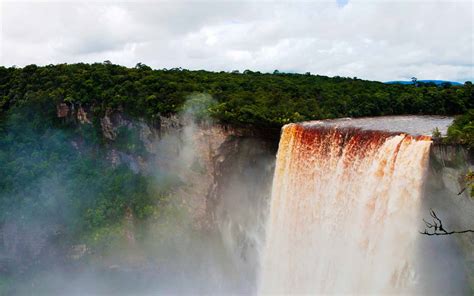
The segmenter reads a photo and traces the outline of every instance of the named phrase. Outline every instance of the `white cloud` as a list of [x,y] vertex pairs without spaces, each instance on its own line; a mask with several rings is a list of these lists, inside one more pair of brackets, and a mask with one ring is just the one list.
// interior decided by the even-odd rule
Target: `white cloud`
[[106,60],[129,66],[141,62],[156,68],[182,68],[217,70],[249,69],[270,72],[277,68],[281,71],[307,72],[382,80],[408,79],[413,76],[423,79],[442,79],[462,81],[474,79],[474,48],[473,2],[469,1],[383,1],[351,0],[350,1],[333,1],[240,1],[126,1],[120,4],[112,1],[56,2],[3,2],[0,16],[2,24],[0,62],[4,66],[16,65],[85,62],[100,62]]

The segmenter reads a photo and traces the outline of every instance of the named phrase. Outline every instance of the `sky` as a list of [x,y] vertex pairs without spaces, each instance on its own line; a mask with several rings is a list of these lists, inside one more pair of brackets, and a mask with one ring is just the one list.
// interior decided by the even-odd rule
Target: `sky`
[[131,0],[119,2],[111,1],[42,1],[0,0],[0,65],[21,67],[30,64],[44,65],[48,64],[84,62],[89,63],[106,61],[132,67],[141,62],[156,69],[171,68],[204,69],[214,71],[250,70],[265,72],[279,71],[350,77],[381,81],[419,79],[437,79],[463,82],[469,80],[474,82],[474,23],[473,1],[467,0],[448,1],[428,0],[413,1],[407,0],[388,1],[384,0],[258,1],[217,1],[177,0],[171,1]]

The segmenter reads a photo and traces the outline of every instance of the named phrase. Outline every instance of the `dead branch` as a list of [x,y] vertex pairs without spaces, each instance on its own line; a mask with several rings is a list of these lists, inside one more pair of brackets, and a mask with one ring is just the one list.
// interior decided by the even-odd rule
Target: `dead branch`
[[474,233],[474,230],[470,229],[458,231],[449,231],[445,229],[442,223],[442,221],[436,214],[434,210],[430,209],[430,215],[432,218],[432,222],[429,222],[424,219],[422,220],[425,224],[425,229],[421,234],[430,236],[439,235],[448,235],[455,234],[470,233]]

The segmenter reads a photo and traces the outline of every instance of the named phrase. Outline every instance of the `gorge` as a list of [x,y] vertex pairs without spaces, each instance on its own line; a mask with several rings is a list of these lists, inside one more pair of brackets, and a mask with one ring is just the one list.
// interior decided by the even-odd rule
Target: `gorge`
[[[390,293],[403,292],[428,294],[433,291],[462,294],[467,292],[470,287],[473,243],[469,236],[444,238],[440,240],[426,239],[420,232],[430,207],[439,210],[451,227],[460,228],[469,225],[473,202],[467,195],[457,196],[461,186],[460,178],[472,163],[472,155],[461,147],[432,143],[428,133],[436,126],[444,133],[453,119],[442,117],[390,117],[320,121],[285,125],[279,138],[279,131],[237,128],[213,123],[195,123],[192,117],[161,118],[158,128],[143,121],[131,121],[119,111],[107,113],[102,125],[104,136],[110,137],[125,130],[138,131],[139,140],[151,154],[143,161],[135,154],[110,145],[106,158],[116,166],[124,165],[135,171],[154,175],[160,184],[175,179],[183,183],[173,189],[173,198],[187,214],[172,212],[178,219],[160,219],[149,222],[146,232],[141,230],[136,217],[130,216],[124,226],[125,241],[100,254],[90,243],[75,245],[62,251],[49,242],[58,223],[43,224],[47,232],[38,233],[30,223],[28,232],[18,233],[19,225],[11,220],[2,228],[5,256],[20,266],[52,251],[56,259],[65,255],[66,263],[57,263],[55,268],[48,267],[49,276],[26,280],[52,294],[66,290],[70,294],[93,294],[138,292],[145,294],[156,292],[186,294],[193,293],[242,294],[295,293]],[[80,263],[88,258],[96,260],[94,269]],[[30,252],[28,257],[18,251],[18,244]],[[156,167],[166,169],[176,175],[171,179],[169,173]],[[69,110],[67,121],[74,114]],[[24,286],[17,291],[29,291]],[[120,138],[111,138],[112,144]]]
[[[446,117],[472,107],[472,84],[439,87],[428,85],[411,86],[389,85],[355,79],[292,74],[216,73],[201,71],[135,69],[107,64],[78,64],[2,69],[0,127],[0,294],[13,295],[37,294],[54,295],[255,294],[282,293],[359,293],[472,294],[474,262],[472,234],[432,237],[421,234],[433,208],[449,230],[472,228],[473,201],[464,178],[474,164],[470,148],[469,115],[459,119],[450,142],[442,139],[454,117]],[[378,116],[391,114],[443,114],[439,116]]]

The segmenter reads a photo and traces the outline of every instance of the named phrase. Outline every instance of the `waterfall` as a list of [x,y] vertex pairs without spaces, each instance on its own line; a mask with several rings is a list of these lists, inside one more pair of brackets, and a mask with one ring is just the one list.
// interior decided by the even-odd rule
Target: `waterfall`
[[430,137],[422,136],[416,137],[400,133],[365,130],[347,127],[328,127],[304,123],[286,125],[281,135],[273,184],[269,217],[267,223],[265,248],[262,253],[258,290],[260,294],[331,294],[335,293],[364,294],[368,293],[377,294],[408,291],[417,281],[414,258],[418,233],[420,201],[431,141]]

